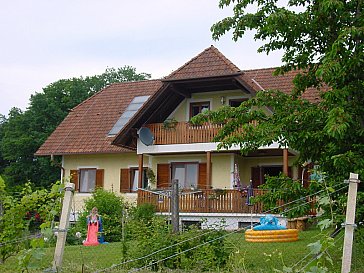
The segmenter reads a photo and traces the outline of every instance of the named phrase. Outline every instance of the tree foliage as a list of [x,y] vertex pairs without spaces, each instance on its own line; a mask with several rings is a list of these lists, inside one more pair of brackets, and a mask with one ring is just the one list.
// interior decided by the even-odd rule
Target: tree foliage
[[[283,74],[288,71],[295,70],[301,71],[294,79],[294,88],[291,94],[287,95],[275,90],[259,92],[253,100],[245,102],[237,109],[225,108],[215,113],[208,113],[201,119],[223,120],[228,121],[216,140],[222,141],[224,146],[244,143],[243,152],[277,141],[281,144],[300,151],[300,163],[309,160],[317,161],[326,172],[338,179],[347,178],[350,171],[359,173],[363,178],[364,172],[364,116],[362,108],[364,104],[364,31],[363,1],[359,0],[338,1],[326,0],[289,0],[285,3],[275,0],[220,0],[220,8],[233,5],[234,14],[214,24],[211,29],[215,40],[229,31],[233,31],[233,39],[237,40],[250,30],[255,30],[255,38],[266,42],[257,51],[269,53],[275,50],[283,50],[283,65],[276,70],[276,74]],[[312,104],[300,97],[307,88],[317,88],[321,90],[321,101]],[[255,12],[251,13],[247,11],[251,4],[255,6]],[[261,107],[269,107],[274,114],[263,111]],[[245,129],[243,134],[234,133],[239,128]],[[257,126],[247,123],[251,121],[257,121]]]
[[22,186],[25,182],[30,181],[41,187],[49,185],[59,177],[59,168],[52,163],[49,158],[39,157],[35,157],[34,154],[40,146],[48,137],[65,117],[71,109],[101,89],[115,82],[132,81],[142,80],[150,78],[150,75],[145,73],[137,73],[135,68],[129,66],[125,66],[117,69],[113,68],[107,68],[105,72],[100,75],[59,80],[45,87],[42,91],[31,96],[29,106],[27,110],[23,111],[17,108],[11,109],[7,118],[0,116],[0,173],[3,173],[5,179],[9,187]]

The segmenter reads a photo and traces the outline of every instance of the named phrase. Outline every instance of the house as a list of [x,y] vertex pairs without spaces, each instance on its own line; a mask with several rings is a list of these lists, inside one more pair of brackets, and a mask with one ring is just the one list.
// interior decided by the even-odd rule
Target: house
[[[155,204],[158,210],[165,213],[169,211],[168,195],[161,190],[170,188],[172,179],[178,179],[180,188],[185,190],[185,194],[180,197],[180,208],[182,221],[200,221],[201,217],[231,217],[239,220],[249,211],[241,192],[235,188],[234,174],[237,167],[242,185],[248,185],[251,179],[255,188],[263,183],[265,174],[276,175],[281,171],[297,179],[301,177],[301,169],[292,165],[297,152],[289,149],[283,149],[276,144],[261,148],[244,156],[240,154],[239,147],[218,151],[217,143],[211,141],[222,125],[214,124],[192,125],[188,122],[190,118],[206,109],[215,110],[223,105],[238,106],[242,101],[250,99],[259,91],[270,89],[279,89],[283,92],[290,92],[292,88],[292,80],[297,72],[291,72],[284,76],[272,76],[273,68],[242,71],[230,61],[215,47],[211,46],[163,79],[112,84],[75,107],[35,154],[41,156],[61,155],[65,178],[69,176],[76,186],[76,200],[81,201],[89,196],[95,187],[101,187],[122,194],[128,199]],[[304,98],[314,102],[318,97],[318,91],[311,89],[303,94]],[[156,185],[148,185],[147,170],[152,170],[156,177]],[[262,208],[255,204],[254,211],[258,218]],[[150,187],[154,190],[143,190]]]

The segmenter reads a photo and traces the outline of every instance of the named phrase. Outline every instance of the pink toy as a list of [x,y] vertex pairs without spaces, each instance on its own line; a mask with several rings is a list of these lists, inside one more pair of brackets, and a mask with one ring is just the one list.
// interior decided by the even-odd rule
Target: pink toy
[[99,244],[98,240],[99,222],[99,215],[96,213],[98,212],[96,207],[94,207],[91,212],[91,213],[87,218],[88,227],[87,236],[86,240],[83,243],[84,246],[94,246]]

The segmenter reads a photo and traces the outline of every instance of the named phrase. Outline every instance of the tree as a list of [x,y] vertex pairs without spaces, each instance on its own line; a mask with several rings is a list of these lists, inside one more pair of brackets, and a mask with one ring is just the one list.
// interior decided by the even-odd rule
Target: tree
[[[276,70],[277,75],[293,70],[301,71],[294,79],[294,88],[289,96],[276,91],[259,92],[255,98],[236,109],[226,109],[205,115],[205,119],[230,120],[216,139],[223,142],[223,146],[245,143],[243,152],[277,141],[292,148],[300,151],[300,162],[311,160],[319,162],[324,171],[340,180],[348,177],[349,171],[359,173],[363,178],[364,172],[364,116],[362,108],[364,104],[364,31],[363,0],[342,1],[338,0],[288,0],[287,4],[276,0],[253,1],[243,0],[220,0],[220,8],[234,5],[234,15],[218,22],[211,27],[213,39],[218,39],[232,29],[234,41],[242,37],[248,30],[255,30],[255,38],[266,42],[257,51],[269,53],[275,50],[283,50],[283,65]],[[322,89],[320,102],[314,104],[302,99],[301,95],[309,87]],[[273,115],[268,115],[258,107],[267,106],[273,110]],[[239,126],[244,128],[244,134],[232,134]],[[256,5],[256,12],[250,13],[245,10],[251,5]],[[259,124],[255,127],[246,123],[256,119]],[[251,106],[259,106],[252,110]]]
[[137,73],[135,68],[129,66],[125,66],[117,69],[113,68],[107,68],[105,72],[100,75],[59,80],[42,89],[42,92],[31,95],[29,108],[24,112],[16,108],[10,110],[8,119],[0,121],[0,160],[7,161],[7,166],[2,170],[5,180],[10,187],[17,186],[21,186],[29,180],[39,187],[44,187],[49,185],[59,178],[59,168],[52,163],[49,158],[41,157],[35,157],[34,154],[40,146],[48,137],[65,117],[71,109],[101,89],[115,82],[132,81],[142,80],[150,78],[150,74],[142,73]]
[[[0,141],[3,137],[3,126],[6,122],[7,120],[5,116],[1,114],[0,115]],[[5,160],[3,158],[2,153],[0,148],[0,174],[2,173],[4,169],[8,164],[9,163]]]

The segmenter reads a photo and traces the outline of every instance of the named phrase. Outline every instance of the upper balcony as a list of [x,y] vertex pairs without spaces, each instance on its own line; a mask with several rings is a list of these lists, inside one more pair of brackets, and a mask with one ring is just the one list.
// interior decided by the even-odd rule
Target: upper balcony
[[164,123],[159,123],[149,124],[145,127],[149,128],[154,136],[154,145],[177,144],[205,143],[211,142],[218,132],[224,125],[218,124],[211,124],[207,123],[202,125],[193,125],[188,122],[179,122],[172,128],[165,128]]

